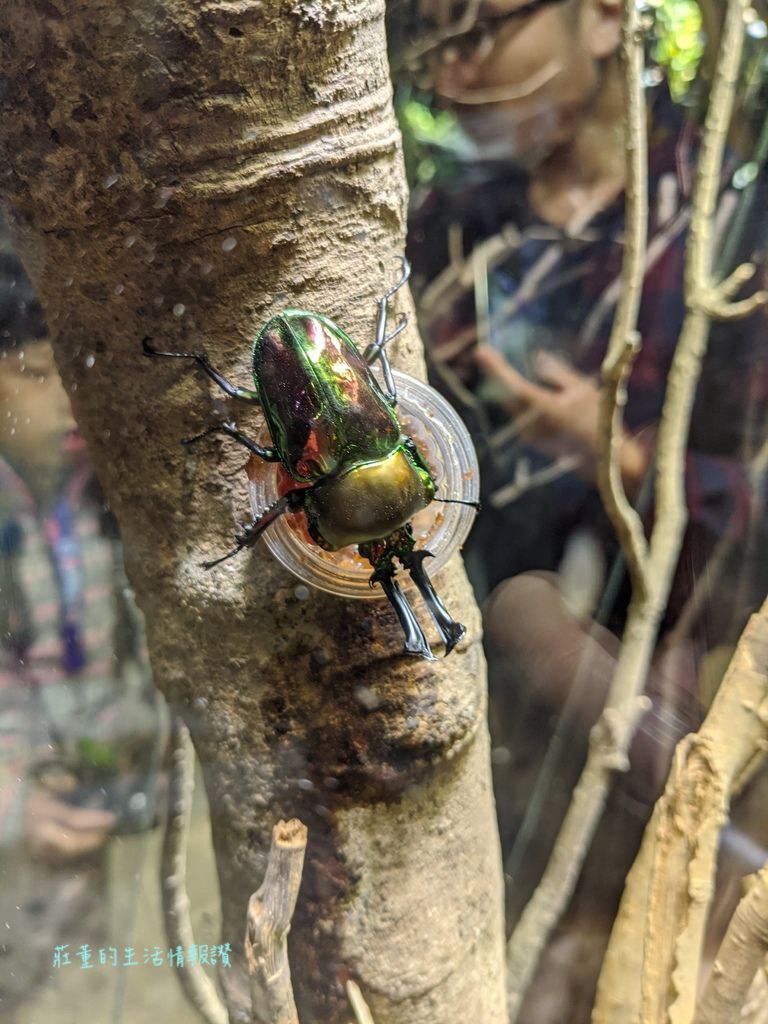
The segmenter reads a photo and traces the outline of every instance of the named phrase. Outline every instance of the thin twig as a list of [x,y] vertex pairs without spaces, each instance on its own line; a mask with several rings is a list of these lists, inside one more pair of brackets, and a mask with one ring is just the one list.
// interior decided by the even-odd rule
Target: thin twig
[[253,1019],[254,1024],[299,1024],[292,988],[287,948],[287,937],[300,886],[307,839],[307,828],[298,819],[281,821],[274,827],[266,871],[262,885],[251,897],[248,906],[245,951],[250,978]]
[[724,1021],[736,1021],[747,1000],[757,972],[762,969],[768,950],[768,865],[749,879],[750,887],[735,911],[719,950],[697,1008],[694,1024],[719,1024]]
[[346,988],[348,999],[355,1015],[356,1024],[375,1024],[374,1019],[368,1006],[357,983],[350,978],[346,983]]
[[598,484],[603,503],[619,539],[627,564],[635,597],[642,600],[647,590],[647,545],[641,519],[628,500],[622,481],[620,455],[623,433],[623,410],[626,400],[626,386],[642,340],[636,329],[644,281],[648,214],[647,139],[645,100],[642,85],[644,54],[638,13],[634,2],[625,3],[622,30],[624,69],[624,91],[626,122],[626,239],[622,266],[620,295],[607,352],[601,368],[602,378],[599,415],[599,446],[597,472]]
[[511,483],[503,486],[491,494],[489,500],[490,507],[499,508],[504,507],[519,499],[525,493],[548,484],[564,476],[572,474],[582,463],[582,458],[578,455],[563,455],[553,462],[531,473],[527,460],[521,458],[516,465],[515,477]]
[[[195,943],[190,914],[190,903],[186,889],[186,853],[194,783],[194,751],[189,732],[180,715],[173,713],[169,743],[171,756],[171,768],[169,778],[168,814],[163,841],[161,864],[162,901],[165,932],[171,947],[189,948]],[[190,963],[184,958],[176,971],[183,991],[188,999],[198,1010],[208,1024],[227,1024],[229,1017],[225,1006],[212,982],[198,963]]]
[[[624,548],[638,594],[644,598],[646,581],[643,565],[647,547],[639,519],[625,497],[618,464],[623,396],[637,341],[635,327],[642,288],[647,220],[647,197],[645,112],[641,84],[643,53],[638,14],[634,0],[624,5],[622,34],[625,75],[625,97],[628,120],[627,165],[628,233],[623,274],[625,284],[603,373],[605,381],[601,401],[601,420],[605,437],[601,490]],[[514,1024],[543,948],[570,898],[604,805],[613,770],[626,768],[629,740],[644,706],[638,697],[641,686],[626,687],[620,678],[620,661],[607,708],[592,732],[588,761],[576,789],[545,872],[510,939],[507,956],[507,986],[509,1019]],[[638,665],[649,662],[651,645],[645,635],[629,635],[621,653]],[[616,731],[619,721],[617,707],[622,709],[622,736]]]

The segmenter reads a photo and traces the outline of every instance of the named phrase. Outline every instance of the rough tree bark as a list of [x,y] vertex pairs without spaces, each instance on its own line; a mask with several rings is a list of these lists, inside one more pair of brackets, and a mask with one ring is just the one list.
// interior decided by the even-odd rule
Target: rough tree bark
[[[62,374],[106,493],[121,522],[130,576],[146,618],[156,681],[187,722],[205,771],[223,905],[223,938],[237,948],[238,969],[225,973],[230,1020],[245,1020],[250,1002],[241,949],[247,900],[262,880],[272,827],[281,818],[298,817],[310,827],[305,872],[289,946],[300,1017],[325,1024],[349,1019],[344,982],[355,977],[379,1024],[504,1020],[501,874],[490,784],[479,619],[459,564],[440,576],[440,591],[469,627],[468,638],[448,660],[433,665],[403,658],[398,627],[386,603],[348,602],[305,591],[261,549],[205,574],[198,562],[229,548],[235,522],[248,516],[242,454],[225,441],[209,440],[186,452],[177,441],[223,418],[250,419],[189,366],[142,359],[140,339],[149,333],[167,347],[204,349],[229,377],[248,384],[249,339],[270,314],[288,305],[322,310],[366,342],[372,331],[376,299],[394,278],[403,244],[405,189],[385,53],[382,0],[125,0],[10,0],[0,12],[3,195],[9,207],[19,251],[46,306]],[[422,364],[413,327],[397,347],[396,363],[418,373]]]

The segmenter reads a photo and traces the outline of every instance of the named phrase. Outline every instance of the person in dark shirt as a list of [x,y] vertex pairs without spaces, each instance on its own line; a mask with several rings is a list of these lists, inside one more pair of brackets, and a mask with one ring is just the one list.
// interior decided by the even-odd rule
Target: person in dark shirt
[[[479,24],[467,37],[451,34],[427,52],[437,94],[450,103],[471,146],[472,159],[458,183],[424,198],[412,216],[411,245],[419,294],[420,319],[434,364],[465,374],[479,400],[484,428],[481,444],[484,511],[468,547],[470,574],[481,598],[502,581],[526,569],[559,570],[574,538],[589,541],[598,565],[592,593],[583,599],[589,612],[618,550],[595,487],[599,369],[606,350],[619,293],[624,236],[624,170],[618,1],[562,0],[535,4],[515,2],[480,5]],[[649,243],[638,326],[643,342],[629,386],[620,464],[627,493],[647,509],[654,440],[664,398],[666,377],[684,317],[683,268],[699,137],[660,83],[649,91]],[[718,540],[729,530],[746,531],[752,497],[746,441],[760,435],[768,394],[763,313],[740,324],[714,327],[685,467],[690,523],[685,560],[699,571]],[[737,164],[730,159],[723,172],[715,245],[720,252],[739,199],[729,183]],[[462,254],[447,258],[448,232],[462,238]],[[741,238],[738,256],[750,256],[759,238]],[[678,584],[673,607],[676,612],[691,582],[689,577]],[[423,4],[427,16],[445,8],[437,2]],[[619,629],[622,606],[610,622]]]
[[[465,550],[468,571],[484,609],[497,801],[509,887],[509,922],[513,923],[539,877],[584,757],[589,730],[599,714],[611,679],[629,596],[626,572],[596,487],[599,373],[615,316],[625,236],[625,177],[619,0],[499,0],[462,4],[421,0],[421,23],[403,57],[458,121],[451,145],[459,169],[448,183],[416,196],[408,232],[417,306],[436,385],[451,392],[474,432],[481,462],[483,508]],[[768,323],[763,309],[744,321],[712,326],[684,466],[689,523],[647,691],[652,701],[631,752],[632,769],[617,787],[575,900],[549,950],[520,1021],[588,1021],[596,974],[616,904],[651,804],[665,779],[676,741],[697,725],[711,695],[711,680],[768,587],[768,555],[763,498],[768,400]],[[660,71],[650,68],[647,75],[649,154],[648,245],[638,327],[643,342],[628,388],[619,459],[625,490],[648,524],[652,520],[654,448],[670,365],[685,314],[684,263],[700,131],[672,101]],[[716,273],[724,277],[742,260],[754,258],[760,266],[744,295],[764,280],[764,205],[731,187],[739,161],[730,155],[723,168],[714,236]],[[553,734],[545,772],[541,759]]]

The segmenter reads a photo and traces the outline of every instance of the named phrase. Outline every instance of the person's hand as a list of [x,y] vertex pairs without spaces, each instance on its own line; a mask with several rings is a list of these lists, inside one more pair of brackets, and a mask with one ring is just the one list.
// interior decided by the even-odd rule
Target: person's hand
[[79,859],[97,851],[104,845],[117,818],[111,811],[75,806],[67,803],[40,785],[35,785],[30,794],[25,809],[24,838],[27,851],[31,858],[43,861],[52,866],[61,866]]
[[519,436],[526,442],[550,455],[572,454],[575,450],[593,456],[597,449],[599,395],[597,386],[593,379],[576,371],[561,358],[546,352],[538,352],[534,358],[534,367],[541,383],[534,383],[515,370],[498,351],[488,346],[481,346],[476,349],[476,361],[485,374],[501,385],[505,396],[502,403],[519,423]]
[[[575,370],[562,359],[550,353],[539,351],[534,358],[534,365],[541,383],[532,382],[515,370],[498,351],[488,346],[479,346],[474,353],[477,363],[486,376],[497,382],[503,390],[502,404],[515,418],[518,437],[552,459],[576,455],[581,460],[577,472],[593,482],[596,476],[599,422],[599,389],[594,379]],[[624,436],[621,447],[621,470],[627,492],[632,496],[639,489],[647,467],[647,457],[641,446],[632,439]]]

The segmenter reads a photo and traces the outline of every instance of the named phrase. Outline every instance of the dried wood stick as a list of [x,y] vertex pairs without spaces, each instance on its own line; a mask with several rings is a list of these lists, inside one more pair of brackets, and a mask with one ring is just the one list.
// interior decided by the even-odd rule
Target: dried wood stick
[[[705,924],[713,892],[721,827],[727,822],[730,794],[735,781],[757,754],[765,757],[768,734],[768,600],[746,629],[704,724],[696,737],[688,737],[680,744],[673,773],[654,813],[656,828],[649,836],[654,849],[645,930],[642,994],[642,1020],[690,1024],[694,1012]],[[755,967],[750,971],[749,982],[754,977]]]
[[[170,735],[171,768],[169,780],[168,813],[163,841],[161,861],[161,889],[165,932],[171,947],[181,946],[185,949],[195,944],[190,915],[190,903],[186,890],[186,853],[194,783],[194,751],[189,732],[180,715],[172,714]],[[185,958],[176,971],[183,991],[208,1024],[227,1024],[229,1018],[225,1006],[211,980],[205,973],[199,963],[188,963]]]
[[739,1018],[739,1024],[768,1024],[768,958],[754,977],[745,1005]]
[[724,1021],[737,1021],[746,1003],[757,972],[762,969],[768,950],[768,864],[762,870],[750,877],[750,888],[737,907],[712,967],[711,973],[697,1008],[693,1024],[719,1024]]
[[[752,616],[700,731],[680,742],[668,784],[645,831],[640,852],[629,875],[599,982],[592,1024],[689,1023],[693,1015],[703,934],[712,889],[720,831],[727,817],[730,796],[747,766],[758,756],[765,758],[768,747],[768,601]],[[674,993],[672,1005],[667,1007],[670,992]],[[639,980],[642,967],[644,971],[642,988]]]
[[299,1024],[292,988],[287,948],[287,939],[301,881],[308,829],[297,818],[287,822],[281,821],[275,826],[263,883],[249,899],[245,945],[246,960],[250,977],[252,1008],[254,1024]]
[[348,979],[346,986],[347,995],[351,1006],[355,1015],[356,1024],[375,1024],[374,1019],[358,985],[352,979]]

